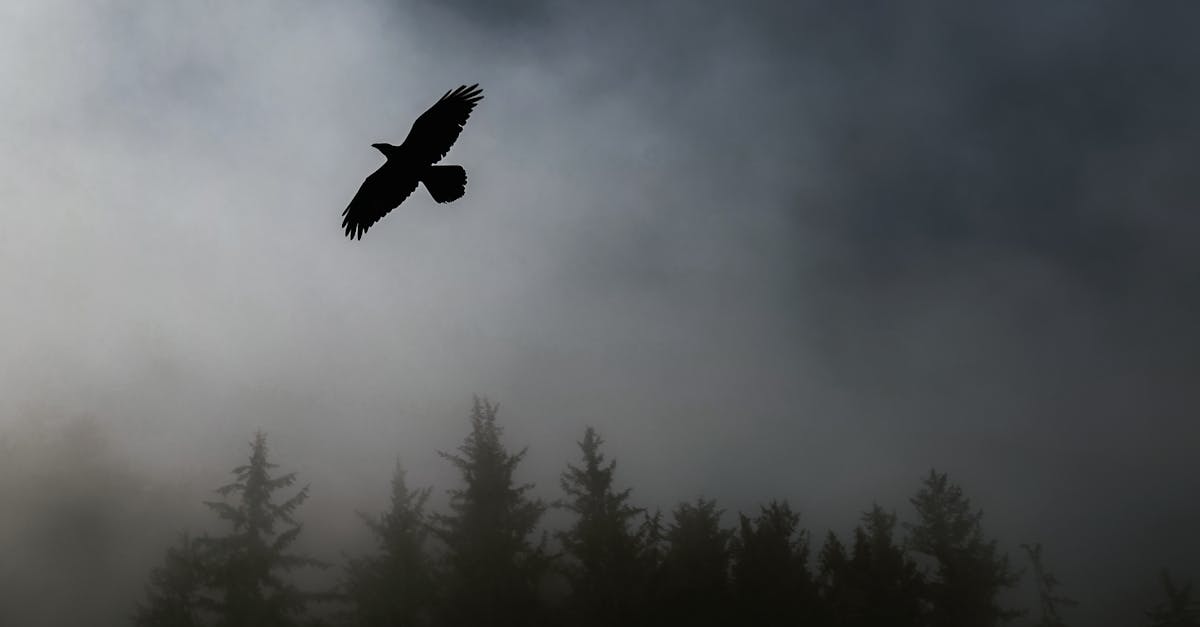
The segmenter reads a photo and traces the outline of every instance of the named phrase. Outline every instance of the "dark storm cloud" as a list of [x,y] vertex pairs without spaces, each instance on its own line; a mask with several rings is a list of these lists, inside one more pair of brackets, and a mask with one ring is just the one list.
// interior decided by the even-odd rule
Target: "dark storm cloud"
[[[0,35],[0,78],[24,88],[0,94],[6,120],[0,279],[14,299],[0,314],[13,335],[1,360],[11,415],[38,404],[101,415],[136,459],[156,467],[231,468],[254,427],[266,426],[285,467],[314,482],[309,530],[332,537],[354,534],[353,508],[375,509],[397,453],[416,483],[448,487],[452,478],[432,450],[455,447],[473,391],[500,400],[509,443],[532,445],[523,470],[548,495],[585,422],[600,428],[641,504],[664,505],[700,494],[718,497],[732,512],[774,497],[793,499],[815,531],[844,528],[875,499],[907,516],[906,496],[931,464],[962,481],[1006,545],[1042,540],[1092,625],[1137,610],[1120,592],[1161,564],[1196,564],[1196,506],[1177,496],[1198,488],[1188,469],[1196,432],[1197,315],[1196,120],[1200,96],[1192,4],[749,2],[715,6],[672,0],[651,3],[457,2],[329,6],[266,3],[252,8],[22,5]],[[401,140],[411,119],[447,88],[480,81],[487,96],[449,157],[470,172],[467,197],[451,206],[410,206],[354,247],[341,240],[338,213],[377,158],[369,143]]]
[[[1192,113],[1196,99],[1192,62],[1198,46],[1184,31],[1194,8],[1181,6],[1140,10],[1124,5],[1098,5],[1032,12],[1011,7],[986,8],[963,3],[913,19],[894,21],[885,38],[896,42],[868,62],[877,78],[847,85],[837,100],[846,104],[831,147],[853,177],[850,228],[885,264],[903,260],[911,249],[939,251],[967,244],[1018,249],[1099,277],[1117,275],[1162,240],[1163,224],[1147,224],[1147,218],[1194,232],[1197,222],[1180,201],[1195,194],[1188,186],[1187,163],[1194,161],[1196,124]],[[1167,197],[1145,198],[1148,179],[1168,188]]]
[[[1188,33],[1200,14],[1187,2],[1135,7],[1126,3],[1008,4],[749,3],[732,9],[668,3],[593,10],[540,5],[541,31],[519,45],[537,62],[556,69],[579,101],[614,99],[635,105],[658,142],[630,143],[616,166],[622,183],[582,220],[608,237],[573,240],[562,273],[583,292],[648,293],[679,305],[666,316],[681,333],[688,380],[675,388],[721,408],[736,404],[706,396],[701,365],[749,351],[741,372],[755,371],[761,384],[729,381],[745,397],[769,397],[740,428],[741,445],[769,459],[798,456],[790,485],[815,502],[827,498],[804,478],[804,468],[850,466],[837,490],[871,499],[888,467],[899,471],[891,493],[900,493],[921,463],[949,467],[985,494],[1012,535],[1046,533],[1064,546],[1064,570],[1113,605],[1095,602],[1089,618],[1129,612],[1118,578],[1093,575],[1106,570],[1145,575],[1151,567],[1132,558],[1191,564],[1200,548],[1186,539],[1198,510],[1177,494],[1195,490],[1186,450],[1199,437],[1193,424],[1200,339],[1192,322],[1200,311],[1195,177],[1200,45]],[[772,481],[765,469],[720,467],[707,479],[733,496]],[[468,2],[454,5],[458,16],[500,41],[529,35],[525,26],[481,18]],[[1114,535],[1128,538],[1106,561],[1087,547]],[[761,345],[741,331],[763,325],[762,311],[777,312]],[[1158,538],[1133,537],[1147,516],[1158,519]],[[705,445],[689,440],[682,446],[700,458]],[[697,420],[690,428],[713,436],[713,427]],[[809,421],[836,423],[814,432]],[[713,357],[697,345],[720,345]]]

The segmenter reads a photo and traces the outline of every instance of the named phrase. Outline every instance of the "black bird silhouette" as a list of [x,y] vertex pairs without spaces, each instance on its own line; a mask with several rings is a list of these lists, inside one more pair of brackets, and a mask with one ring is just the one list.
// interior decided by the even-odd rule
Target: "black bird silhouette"
[[457,139],[476,104],[483,98],[481,89],[476,85],[462,86],[448,92],[416,120],[404,142],[399,146],[383,143],[371,144],[388,159],[380,168],[367,177],[343,213],[345,234],[352,239],[359,239],[376,222],[400,204],[422,183],[436,202],[443,203],[459,199],[464,195],[467,178],[465,169],[458,165],[436,165],[448,152]]

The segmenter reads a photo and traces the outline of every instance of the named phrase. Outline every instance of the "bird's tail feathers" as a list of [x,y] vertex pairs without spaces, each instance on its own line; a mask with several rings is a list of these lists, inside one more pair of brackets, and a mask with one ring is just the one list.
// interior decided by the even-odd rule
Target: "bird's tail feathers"
[[421,180],[435,201],[439,203],[451,202],[460,198],[465,194],[465,188],[467,180],[467,176],[464,168],[457,165],[445,165],[441,166],[430,166],[426,171]]

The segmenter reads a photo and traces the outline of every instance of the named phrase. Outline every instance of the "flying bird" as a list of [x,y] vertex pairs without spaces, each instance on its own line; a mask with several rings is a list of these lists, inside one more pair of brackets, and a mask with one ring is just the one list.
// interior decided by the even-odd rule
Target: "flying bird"
[[343,213],[343,226],[346,236],[359,240],[370,227],[400,204],[415,190],[419,183],[424,185],[436,203],[447,203],[464,196],[467,178],[465,169],[458,165],[434,165],[443,159],[457,139],[474,107],[483,98],[481,89],[476,85],[462,86],[448,92],[416,120],[404,142],[398,146],[385,143],[371,144],[388,159],[380,168],[367,177]]

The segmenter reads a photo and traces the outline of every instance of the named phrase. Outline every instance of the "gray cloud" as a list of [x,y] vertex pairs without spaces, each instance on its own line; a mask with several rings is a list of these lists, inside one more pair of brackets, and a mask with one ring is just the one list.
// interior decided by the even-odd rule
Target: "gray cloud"
[[[531,445],[525,472],[548,493],[584,423],[598,426],[643,503],[665,505],[703,492],[738,510],[775,496],[793,499],[815,529],[844,528],[874,499],[907,513],[906,496],[931,464],[964,482],[1005,544],[1043,540],[1091,624],[1137,612],[1129,591],[1162,563],[1194,568],[1200,549],[1188,532],[1200,519],[1188,466],[1197,366],[1194,182],[1197,88],[1191,5],[924,5],[754,2],[719,8],[667,0],[586,7],[563,3],[260,4],[255,7],[21,4],[0,22],[0,94],[5,224],[0,234],[0,282],[6,290],[3,402],[11,422],[37,405],[98,415],[137,461],[158,468],[230,467],[254,427],[270,430],[283,463],[314,482],[314,529],[351,534],[350,508],[374,508],[398,453],[415,481],[448,487],[452,478],[432,451],[456,446],[473,391],[499,399],[510,443]],[[369,143],[401,140],[412,118],[448,88],[480,81],[487,95],[450,156],[471,174],[467,197],[446,207],[419,200],[387,218],[359,244],[341,240],[338,214],[378,158]]]

